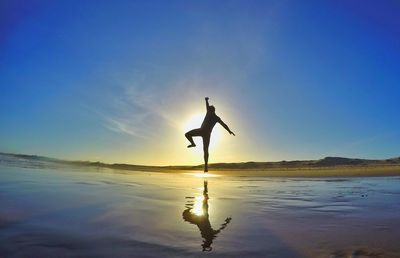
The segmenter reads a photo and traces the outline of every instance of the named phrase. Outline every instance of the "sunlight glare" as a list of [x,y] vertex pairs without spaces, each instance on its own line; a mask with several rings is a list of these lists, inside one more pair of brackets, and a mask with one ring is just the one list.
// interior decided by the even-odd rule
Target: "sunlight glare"
[[185,173],[188,175],[200,178],[204,178],[217,177],[222,176],[220,175],[208,173]]
[[193,207],[191,211],[191,212],[197,216],[201,216],[205,213],[204,212],[203,206],[204,196],[196,196],[195,199]]

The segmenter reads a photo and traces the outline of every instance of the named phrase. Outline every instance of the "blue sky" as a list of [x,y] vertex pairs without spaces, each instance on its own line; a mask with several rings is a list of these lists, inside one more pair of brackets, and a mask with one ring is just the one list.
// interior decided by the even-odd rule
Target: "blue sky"
[[2,3],[0,25],[0,151],[43,155],[71,159],[148,164],[197,164],[202,162],[202,156],[187,149],[183,135],[185,122],[194,114],[204,112],[204,97],[209,96],[219,115],[238,136],[232,137],[221,131],[218,146],[211,151],[210,162],[259,161],[319,158],[325,156],[343,156],[369,158],[386,158],[400,155],[400,122],[398,118],[400,90],[400,4],[395,1],[242,1],[6,1]]

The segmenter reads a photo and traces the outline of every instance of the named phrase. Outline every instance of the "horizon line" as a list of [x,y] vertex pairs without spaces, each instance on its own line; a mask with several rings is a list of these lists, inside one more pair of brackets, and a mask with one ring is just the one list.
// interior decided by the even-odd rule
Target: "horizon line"
[[[166,167],[196,167],[205,165],[203,163],[195,165],[148,165],[141,164],[123,163],[109,163],[101,161],[83,160],[74,160],[45,156],[35,154],[13,153],[0,151],[0,155],[4,155],[21,156],[29,157],[44,158],[56,161],[67,162],[75,162],[90,163],[95,164],[93,163],[98,163],[106,165],[126,165],[131,166],[154,167],[161,167],[159,168]],[[285,162],[308,161],[315,161],[322,160],[328,158],[339,158],[356,160],[377,161],[381,161],[395,159],[400,158],[400,154],[399,156],[397,156],[380,159],[361,158],[357,157],[333,156],[329,156],[321,157],[317,159],[298,159],[290,160],[268,161],[249,161],[227,162],[222,162],[210,163],[210,165],[221,164],[233,164],[256,163],[274,163]]]

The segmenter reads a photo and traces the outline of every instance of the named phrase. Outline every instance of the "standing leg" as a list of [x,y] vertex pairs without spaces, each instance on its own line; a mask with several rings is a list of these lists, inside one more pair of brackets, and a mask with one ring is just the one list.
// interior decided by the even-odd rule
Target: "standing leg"
[[210,135],[203,135],[203,143],[204,159],[205,164],[204,171],[204,172],[208,172],[208,166],[209,150],[208,152],[210,140]]
[[191,144],[187,146],[189,148],[194,147],[196,146],[194,142],[192,137],[197,136],[201,136],[201,130],[199,127],[198,129],[194,129],[186,133],[185,136],[189,141]]

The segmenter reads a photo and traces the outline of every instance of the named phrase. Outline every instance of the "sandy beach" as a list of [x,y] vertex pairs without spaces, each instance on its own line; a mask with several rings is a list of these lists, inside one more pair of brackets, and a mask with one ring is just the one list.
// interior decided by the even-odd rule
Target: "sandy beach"
[[205,177],[200,172],[163,173],[145,172],[130,172],[106,169],[36,168],[22,168],[15,166],[0,166],[0,253],[2,257],[203,257],[387,257],[399,257],[400,251],[397,241],[400,237],[400,221],[399,216],[400,177],[300,177],[237,176],[228,173],[212,173]]
[[[219,169],[214,172],[221,175],[231,176],[235,176],[266,177],[368,177],[391,176],[400,176],[400,166],[367,166],[363,167],[345,166],[338,166],[334,167],[306,168],[275,169],[262,169],[264,170],[250,169],[243,170],[237,169],[223,169],[225,170]],[[182,171],[174,171],[178,173]]]

